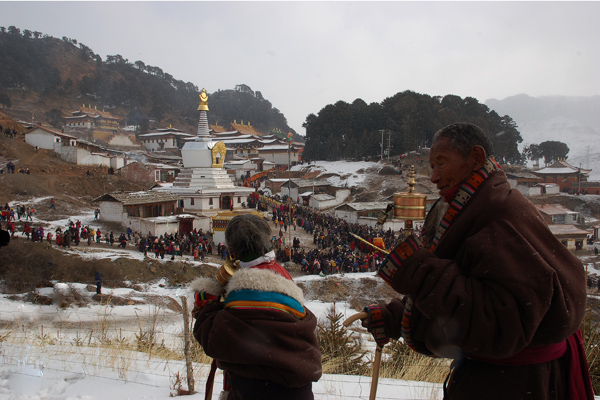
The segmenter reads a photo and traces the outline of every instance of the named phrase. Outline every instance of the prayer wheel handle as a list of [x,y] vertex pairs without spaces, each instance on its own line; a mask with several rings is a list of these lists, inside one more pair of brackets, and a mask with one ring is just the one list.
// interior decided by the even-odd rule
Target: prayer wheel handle
[[368,317],[368,313],[366,312],[360,312],[351,316],[344,321],[343,324],[345,327],[349,327],[354,321]]

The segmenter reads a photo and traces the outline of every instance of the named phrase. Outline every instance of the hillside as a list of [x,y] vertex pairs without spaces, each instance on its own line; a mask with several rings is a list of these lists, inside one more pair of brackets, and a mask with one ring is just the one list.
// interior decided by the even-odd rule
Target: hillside
[[[197,109],[199,89],[195,84],[177,79],[159,67],[147,65],[141,60],[131,62],[120,55],[110,55],[104,60],[86,45],[69,38],[58,39],[36,32],[36,36],[26,30],[22,35],[18,28],[10,27],[8,32],[0,32],[0,102],[8,114],[21,120],[48,123],[59,129],[63,123],[60,117],[70,115],[71,111],[88,104],[111,112],[114,116],[123,119],[122,125],[139,125],[146,129],[172,126],[185,131],[193,132],[197,125]],[[227,125],[235,120],[251,121],[259,132],[267,134],[275,128],[286,133],[290,130],[284,115],[258,92],[241,83],[233,90],[220,91],[208,95],[216,106],[214,115],[209,114],[209,124]]]
[[[9,160],[13,162],[17,168],[29,168],[30,173],[0,174],[0,204],[10,203],[25,201],[31,198],[48,197],[54,197],[56,202],[56,210],[52,210],[56,218],[70,214],[84,207],[91,208],[90,201],[104,193],[121,190],[133,191],[147,189],[144,186],[127,181],[117,175],[107,175],[107,168],[80,166],[64,162],[54,156],[52,151],[40,149],[36,152],[34,148],[24,142],[21,138],[9,139],[1,134],[0,139],[0,165],[3,169]],[[93,174],[90,178],[86,178],[87,169]],[[48,207],[49,203],[41,206]]]

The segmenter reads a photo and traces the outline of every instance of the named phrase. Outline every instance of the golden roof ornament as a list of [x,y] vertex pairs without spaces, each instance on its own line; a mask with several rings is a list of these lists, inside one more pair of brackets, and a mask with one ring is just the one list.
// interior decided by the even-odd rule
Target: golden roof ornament
[[198,111],[209,111],[208,106],[208,96],[205,89],[203,87],[202,91],[199,96],[200,100],[198,108]]

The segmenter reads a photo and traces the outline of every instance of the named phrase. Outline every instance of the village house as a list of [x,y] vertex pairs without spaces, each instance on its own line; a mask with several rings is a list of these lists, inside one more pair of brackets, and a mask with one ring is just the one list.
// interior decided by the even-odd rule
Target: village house
[[195,136],[174,128],[170,128],[158,129],[152,132],[138,135],[138,138],[141,142],[143,147],[149,152],[174,152],[179,153],[180,150],[184,145],[188,139],[193,139]]
[[[381,212],[385,211],[387,207],[391,202],[354,202],[352,203],[347,203],[339,206],[334,209],[334,216],[345,220],[350,223],[357,223],[374,227],[377,225],[379,216]],[[391,229],[397,231],[405,228],[406,221],[399,219],[394,219],[390,216],[380,228],[384,230]],[[423,221],[415,221],[412,227],[421,227]]]
[[245,178],[253,174],[257,171],[257,165],[247,159],[240,160],[233,160],[224,162],[224,168],[232,175],[236,181],[241,181]]
[[588,237],[592,235],[592,230],[588,231],[580,229],[573,225],[561,224],[559,225],[550,223],[549,228],[553,235],[570,250],[587,250]]
[[525,197],[537,196],[542,194],[542,186],[540,186],[541,177],[526,171],[518,171],[514,172],[506,170],[506,175],[511,187],[520,191]]
[[117,172],[122,176],[132,182],[139,183],[147,183],[151,184],[157,182],[173,182],[175,179],[180,169],[178,166],[175,166],[166,164],[146,163],[142,163],[138,161],[132,161],[120,168]]
[[190,231],[191,225],[182,227],[180,223],[186,224],[194,216],[177,216],[177,201],[181,198],[174,194],[166,192],[143,191],[141,192],[114,192],[105,194],[93,200],[98,206],[102,220],[122,223],[125,227],[131,227],[132,230],[146,234],[150,232],[156,234],[172,233]]
[[585,223],[584,217],[577,212],[570,210],[563,206],[559,204],[535,204],[536,208],[540,211],[545,220],[548,225],[553,224],[577,224],[581,225]]
[[287,195],[299,203],[303,205],[312,207],[316,209],[323,209],[333,207],[342,204],[346,198],[350,195],[350,189],[346,188],[339,188],[332,185],[328,182],[324,180],[306,179],[291,179],[290,184],[285,183],[280,186],[280,193],[282,197]]
[[77,137],[49,128],[41,126],[37,126],[24,133],[25,141],[26,143],[33,147],[54,151],[56,147],[65,146],[77,147]]
[[24,134],[25,138],[25,142],[32,146],[42,149],[53,150],[63,161],[79,165],[100,166],[117,169],[125,165],[125,156],[123,152],[109,149],[65,133],[41,126],[37,126]]

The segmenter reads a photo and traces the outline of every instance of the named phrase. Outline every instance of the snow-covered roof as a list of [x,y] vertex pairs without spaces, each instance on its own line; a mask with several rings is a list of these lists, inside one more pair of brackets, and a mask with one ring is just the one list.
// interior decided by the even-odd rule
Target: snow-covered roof
[[256,149],[260,152],[261,151],[280,150],[288,150],[288,145],[281,145],[275,144],[277,145],[265,145],[264,147]]
[[354,203],[348,203],[340,206],[335,209],[338,209],[344,207],[350,207],[356,211],[375,210],[385,210],[389,202],[356,202]]
[[588,230],[588,231],[580,229],[573,225],[565,224],[550,224],[548,226],[550,230],[555,236],[564,235],[584,235],[593,234],[593,230]]
[[335,197],[328,194],[327,194],[321,193],[323,194],[317,194],[313,195],[313,199],[317,200],[318,201],[324,201],[331,200],[335,199]]
[[171,193],[160,191],[141,191],[137,192],[115,192],[102,195],[93,200],[93,202],[112,201],[120,202],[125,205],[144,204],[173,201],[180,200],[180,196]]
[[[213,135],[217,136],[221,136],[234,135],[238,134],[238,131],[226,131],[222,132],[214,132]],[[245,136],[250,136],[248,135],[242,135]]]
[[155,132],[144,134],[139,135],[139,137],[144,138],[162,136],[168,136],[170,135],[175,136],[179,136],[189,138],[195,137],[196,136],[190,134],[179,131],[167,131],[163,132]]
[[[536,174],[573,174],[579,172],[577,171],[567,167],[559,168],[555,168],[547,167],[542,169],[535,171]],[[583,169],[582,172],[583,174]]]
[[314,180],[296,179],[292,179],[292,184],[293,182],[294,186],[300,188],[318,186],[328,186],[331,184],[327,181],[321,180]]
[[242,165],[250,162],[250,160],[245,159],[247,160],[242,160],[228,161],[224,162],[224,165]]
[[592,171],[591,169],[586,169],[578,168],[569,164],[565,160],[560,160],[549,166],[533,172],[535,174],[540,174],[544,175],[551,174],[559,175],[578,174],[580,173],[585,176],[589,175]]
[[563,206],[559,204],[535,204],[536,208],[541,212],[547,215],[563,215],[567,214],[571,215],[574,214],[578,214],[577,212],[570,210]]
[[73,136],[65,133],[41,126],[37,126],[26,132],[25,131],[25,135],[36,132],[40,130],[45,131],[53,135],[65,138],[78,140],[80,139],[75,136]]
[[256,139],[250,138],[244,138],[240,139],[236,138],[220,138],[220,139],[223,143],[227,145],[232,144],[241,144],[246,143],[257,142]]

